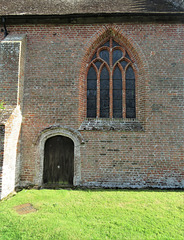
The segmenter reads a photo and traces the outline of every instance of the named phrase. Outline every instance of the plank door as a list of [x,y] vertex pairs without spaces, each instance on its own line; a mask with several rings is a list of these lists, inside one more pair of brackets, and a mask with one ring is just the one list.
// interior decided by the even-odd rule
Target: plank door
[[50,138],[46,141],[45,145],[44,154],[44,162],[43,183],[46,184],[58,184],[62,185],[73,184],[74,170],[74,144],[72,140],[70,138],[63,136],[58,135]]

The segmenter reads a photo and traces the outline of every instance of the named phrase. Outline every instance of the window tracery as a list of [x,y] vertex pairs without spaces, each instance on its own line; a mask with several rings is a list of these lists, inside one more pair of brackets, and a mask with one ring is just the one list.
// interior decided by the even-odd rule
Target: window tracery
[[136,118],[136,108],[135,85],[135,81],[134,64],[125,48],[121,46],[115,41],[111,37],[106,43],[99,47],[93,56],[89,65],[89,68],[87,76],[87,118]]

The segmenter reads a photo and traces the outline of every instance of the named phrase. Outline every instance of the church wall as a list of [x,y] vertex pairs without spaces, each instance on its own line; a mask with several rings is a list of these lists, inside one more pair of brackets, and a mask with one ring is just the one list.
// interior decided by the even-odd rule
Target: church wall
[[79,90],[82,76],[85,76],[85,66],[86,54],[92,45],[107,29],[111,28],[124,38],[132,47],[133,55],[136,60],[137,67],[140,75],[137,81],[141,80],[142,89],[137,93],[138,105],[137,111],[143,131],[116,131],[112,130],[94,131],[79,131],[86,142],[80,146],[81,166],[81,185],[89,186],[124,187],[184,187],[184,174],[183,170],[184,164],[182,157],[183,123],[182,85],[183,81],[184,28],[182,24],[150,24],[128,23],[124,24],[64,25],[20,25],[7,27],[10,33],[27,34],[27,52],[24,93],[23,119],[21,145],[21,158],[22,162],[20,183],[24,185],[29,184],[35,184],[39,182],[35,174],[40,165],[37,155],[38,149],[38,138],[42,130],[55,125],[65,126],[78,130],[85,119],[83,105]]

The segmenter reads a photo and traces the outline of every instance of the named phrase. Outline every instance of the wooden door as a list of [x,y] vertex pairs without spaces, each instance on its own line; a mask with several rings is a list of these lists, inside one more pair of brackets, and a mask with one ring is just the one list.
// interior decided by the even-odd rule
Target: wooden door
[[72,140],[70,138],[63,136],[58,135],[50,138],[46,141],[45,145],[44,156],[44,164],[43,183],[46,184],[55,184],[62,185],[73,184],[74,168],[74,144]]

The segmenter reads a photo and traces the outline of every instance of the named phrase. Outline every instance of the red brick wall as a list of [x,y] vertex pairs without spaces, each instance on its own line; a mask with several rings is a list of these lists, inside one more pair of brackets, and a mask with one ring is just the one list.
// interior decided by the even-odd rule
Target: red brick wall
[[50,126],[59,125],[70,127],[77,130],[85,119],[85,80],[87,63],[94,50],[98,47],[98,43],[103,42],[103,37],[113,32],[116,38],[129,49],[137,67],[137,110],[138,120],[142,125],[145,131],[80,131],[86,141],[81,147],[81,183],[85,185],[133,187],[184,187],[184,164],[182,156],[183,124],[183,118],[182,85],[184,73],[183,63],[184,49],[184,29],[182,24],[126,24],[112,25],[99,24],[89,25],[35,25],[8,26],[8,31],[12,34],[16,33],[20,34],[27,33],[27,54],[24,91],[24,100],[21,151],[22,166],[21,179],[22,183],[29,182],[36,183],[35,171],[40,164],[36,156],[37,148],[37,139],[41,131]]

